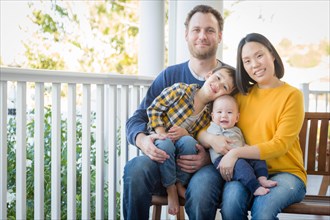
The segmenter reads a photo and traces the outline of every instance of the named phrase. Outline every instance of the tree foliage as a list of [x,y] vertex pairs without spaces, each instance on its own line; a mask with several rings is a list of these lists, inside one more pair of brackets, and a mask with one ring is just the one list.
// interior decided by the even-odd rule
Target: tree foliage
[[330,51],[329,41],[325,40],[327,39],[320,40],[319,44],[304,44],[306,45],[299,44],[295,44],[290,40],[286,38],[282,39],[282,40],[277,47],[278,47],[279,52],[283,57],[287,58],[287,61],[290,66],[300,68],[312,68],[318,66],[322,61],[323,57],[327,57],[330,55],[329,51]]
[[50,1],[30,2],[29,7],[31,11],[29,15],[30,27],[21,27],[31,36],[24,41],[26,61],[20,65],[27,68],[65,70],[87,72],[113,72],[129,74],[137,74],[137,47],[138,21],[138,14],[136,8],[138,8],[138,1],[131,1],[127,0],[113,1]]

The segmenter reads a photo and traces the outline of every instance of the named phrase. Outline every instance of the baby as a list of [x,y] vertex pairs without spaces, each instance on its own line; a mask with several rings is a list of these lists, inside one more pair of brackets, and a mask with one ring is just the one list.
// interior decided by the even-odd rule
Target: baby
[[[212,114],[211,112],[212,119],[211,123],[207,130],[207,132],[218,135],[223,135],[233,140],[232,147],[243,147],[245,143],[243,135],[240,129],[236,126],[235,126],[239,119],[239,111],[238,105],[234,97],[229,95],[225,95],[217,98],[213,103]],[[239,181],[243,184],[256,196],[265,195],[270,191],[269,188],[277,185],[276,181],[268,180],[268,172],[266,162],[262,160],[238,159],[236,163],[234,168],[233,179]],[[219,164],[221,159],[223,155],[219,154],[212,148],[210,148],[211,159],[216,168],[219,169]]]

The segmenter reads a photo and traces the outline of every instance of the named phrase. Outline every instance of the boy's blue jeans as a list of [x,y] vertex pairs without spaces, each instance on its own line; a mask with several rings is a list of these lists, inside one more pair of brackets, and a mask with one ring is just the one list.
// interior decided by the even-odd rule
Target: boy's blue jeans
[[186,185],[189,181],[191,174],[182,171],[176,164],[176,158],[182,155],[190,155],[197,154],[197,150],[196,146],[197,142],[192,136],[184,136],[179,139],[173,143],[170,139],[158,140],[155,141],[155,146],[164,151],[171,157],[163,163],[159,163],[159,166],[161,174],[161,178],[163,186],[167,187],[174,184],[179,181],[182,185]]
[[270,188],[270,192],[267,194],[262,196],[258,196],[253,199],[252,193],[238,181],[227,182],[224,187],[223,192],[221,208],[222,220],[242,219],[248,219],[248,211],[251,207],[251,216],[253,220],[261,220],[268,219],[266,220],[278,219],[277,215],[286,207],[294,203],[299,202],[303,199],[306,193],[306,188],[304,182],[294,175],[287,173],[278,173],[276,174],[269,175],[269,179],[277,181],[277,186]]

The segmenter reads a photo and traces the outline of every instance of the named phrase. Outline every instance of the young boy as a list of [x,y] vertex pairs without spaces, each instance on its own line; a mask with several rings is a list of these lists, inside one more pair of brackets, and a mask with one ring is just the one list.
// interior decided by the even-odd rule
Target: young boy
[[164,139],[155,141],[155,145],[166,152],[171,157],[163,163],[159,163],[162,185],[167,188],[168,200],[168,212],[173,215],[177,214],[179,210],[179,206],[178,195],[185,197],[185,186],[189,181],[191,175],[176,168],[176,158],[181,155],[197,154],[196,147],[197,142],[194,138],[199,130],[210,123],[210,103],[220,96],[231,93],[237,89],[234,84],[235,71],[232,67],[226,66],[221,66],[208,73],[204,85],[201,87],[196,84],[177,83],[163,90],[161,94],[154,100],[147,110],[147,114],[149,119],[148,129],[162,135]]
[[[236,126],[235,126],[239,119],[239,111],[238,105],[234,97],[229,95],[225,95],[217,98],[213,103],[212,114],[211,112],[212,119],[211,123],[207,130],[207,132],[218,135],[223,135],[233,140],[232,147],[241,147],[245,145],[244,137],[240,129]],[[270,191],[268,187],[272,187],[276,186],[276,182],[271,180],[267,180],[268,174],[267,167],[265,161],[261,160],[254,160],[238,159],[234,167],[233,180],[238,180],[250,190],[255,196],[264,195]],[[222,155],[215,152],[214,148],[210,148],[211,159],[217,169],[219,169],[219,165]]]

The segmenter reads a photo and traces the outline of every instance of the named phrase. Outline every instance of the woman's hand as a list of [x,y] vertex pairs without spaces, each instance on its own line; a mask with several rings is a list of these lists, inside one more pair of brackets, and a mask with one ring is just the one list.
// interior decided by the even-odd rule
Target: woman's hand
[[169,138],[173,141],[175,141],[182,137],[183,136],[189,135],[188,131],[186,129],[176,125],[173,125],[168,131],[167,136],[168,134],[168,138]]
[[139,133],[137,136],[136,141],[136,145],[140,148],[142,152],[150,158],[150,159],[160,163],[162,163],[167,159],[169,158],[169,154],[168,156],[165,151],[161,150],[154,145],[154,141],[158,139],[165,139],[165,136],[160,134],[153,134],[147,135],[143,133]]
[[182,171],[190,173],[194,173],[195,172],[204,166],[211,163],[210,157],[208,152],[205,151],[204,147],[198,144],[196,146],[197,150],[198,148],[198,153],[195,155],[181,155],[180,158],[177,159],[177,164],[181,169]]
[[238,148],[234,149],[233,149],[223,156],[217,168],[218,169],[219,169],[222,176],[225,181],[229,181],[231,180],[233,176],[234,168],[236,162],[238,158],[236,154],[236,150],[238,150]]
[[220,172],[222,176],[226,181],[230,181],[232,179],[234,170],[235,163],[237,162],[238,158],[247,159],[253,159],[260,160],[260,151],[258,147],[245,145],[244,147],[240,147],[230,150],[227,154],[223,156],[217,168],[220,169]]

